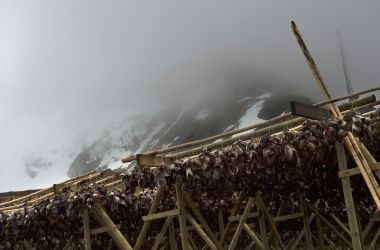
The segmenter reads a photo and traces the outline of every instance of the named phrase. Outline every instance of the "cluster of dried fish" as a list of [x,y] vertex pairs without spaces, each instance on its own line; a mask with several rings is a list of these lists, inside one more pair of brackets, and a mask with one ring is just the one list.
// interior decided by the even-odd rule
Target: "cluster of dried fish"
[[[17,212],[10,216],[0,214],[0,249],[10,249],[26,239],[38,249],[50,249],[69,234],[77,238],[83,238],[83,227],[81,217],[84,208],[91,208],[96,202],[101,204],[116,224],[120,224],[120,230],[131,243],[135,242],[142,225],[141,217],[147,214],[158,186],[166,186],[166,193],[157,210],[163,211],[175,208],[176,201],[173,183],[182,184],[199,208],[212,228],[217,229],[217,215],[220,210],[226,218],[236,202],[238,193],[242,192],[249,196],[253,196],[260,190],[266,205],[272,215],[282,206],[284,214],[299,211],[298,193],[304,192],[307,199],[316,205],[321,212],[332,212],[344,219],[344,202],[340,182],[337,176],[338,167],[334,146],[336,141],[341,141],[349,130],[360,137],[375,157],[380,155],[379,137],[380,133],[380,110],[369,117],[363,117],[356,113],[347,118],[346,126],[340,121],[332,119],[321,122],[307,120],[298,131],[290,130],[277,135],[265,136],[245,141],[239,141],[229,146],[215,150],[205,150],[198,156],[155,168],[135,168],[122,176],[123,188],[109,190],[98,184],[84,185],[77,191],[66,189],[51,199],[43,201],[30,208]],[[355,196],[362,199],[357,203],[359,213],[364,221],[374,212],[375,207],[361,177],[357,176],[351,180]],[[103,234],[92,237],[93,249],[103,249],[108,243],[108,237]],[[293,230],[299,230],[300,225],[296,223],[289,223],[280,225],[281,232],[285,237]],[[152,224],[147,243],[154,241],[154,236],[159,232],[162,222]],[[99,227],[95,219],[91,217],[91,228]]]

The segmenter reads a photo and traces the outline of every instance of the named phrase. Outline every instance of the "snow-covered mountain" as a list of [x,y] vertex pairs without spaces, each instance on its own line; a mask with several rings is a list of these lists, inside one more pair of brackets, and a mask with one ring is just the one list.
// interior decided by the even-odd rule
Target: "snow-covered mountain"
[[67,175],[71,177],[93,169],[106,167],[113,168],[126,167],[129,165],[121,163],[120,158],[133,154],[145,152],[154,149],[166,147],[202,138],[225,131],[247,126],[264,119],[268,119],[280,114],[286,110],[291,100],[310,102],[309,100],[283,91],[274,90],[270,92],[253,90],[249,88],[237,90],[232,88],[227,95],[225,89],[219,93],[215,92],[209,93],[189,104],[174,105],[153,115],[135,115],[123,120],[101,133],[91,145],[83,149],[75,158],[69,167]]

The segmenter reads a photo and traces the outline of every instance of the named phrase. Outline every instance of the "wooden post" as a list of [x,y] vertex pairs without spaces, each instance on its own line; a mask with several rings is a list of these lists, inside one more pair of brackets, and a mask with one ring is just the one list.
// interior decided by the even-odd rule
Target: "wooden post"
[[157,236],[156,235],[156,239],[152,248],[152,250],[156,250],[161,242],[163,237],[165,234],[170,224],[171,224],[174,217],[172,216],[168,217],[167,217],[161,230]]
[[84,233],[85,249],[87,250],[91,250],[91,240],[89,220],[89,215],[88,210],[86,207],[83,212],[83,227]]
[[[140,232],[137,240],[134,247],[135,250],[140,250],[145,240],[147,234],[150,228],[151,222],[152,221],[145,221],[142,228]],[[147,215],[152,214],[156,212],[157,208],[162,197],[164,193],[165,189],[163,186],[160,186],[153,201],[149,211]]]
[[375,235],[374,236],[374,237],[370,244],[369,249],[374,250],[375,250],[376,244],[377,241],[380,235],[380,229],[379,227]]
[[262,242],[255,232],[251,229],[247,223],[244,223],[244,229],[250,237],[257,245],[261,250],[265,250]]
[[378,209],[375,213],[370,219],[368,223],[363,232],[363,242],[365,242],[368,235],[372,228],[372,227],[376,221],[379,217],[380,212]]
[[248,201],[241,218],[240,219],[238,226],[231,242],[228,248],[228,250],[232,250],[235,249],[237,242],[240,236],[249,212],[250,212],[254,200],[251,196]]
[[[350,233],[352,242],[352,246],[354,250],[362,250],[362,242],[361,242],[359,229],[358,220],[356,215],[354,202],[352,192],[349,176],[341,178],[344,196],[347,212],[350,230]],[[336,147],[337,155],[339,167],[340,170],[347,170],[347,164],[346,159],[345,150],[342,144],[337,141],[335,145]]]
[[[291,244],[291,246],[290,250],[292,250],[296,249],[296,248],[300,241],[303,237],[306,232],[306,224],[304,224],[304,226],[302,230],[300,231],[298,235],[295,239]],[[314,219],[315,217],[315,215],[313,214],[311,214],[308,219],[307,222],[310,225]],[[287,249],[289,249],[288,247]]]
[[182,250],[188,250],[189,244],[187,227],[185,214],[186,212],[184,207],[182,191],[178,184],[175,184],[175,187],[177,202],[178,209],[180,210],[180,214],[178,217],[179,222],[180,226],[181,238]]
[[[256,203],[258,212],[259,213],[258,217],[260,230],[261,238],[263,245],[263,246],[265,250],[269,249],[268,233],[267,232],[265,219],[263,210],[260,204]],[[256,201],[260,199],[262,193],[258,192],[256,194]]]
[[324,222],[339,238],[348,246],[352,248],[352,244],[345,238],[341,232],[337,229],[320,213],[312,206],[306,202],[306,207],[314,213],[315,215],[316,216],[320,218],[322,222]]
[[173,250],[178,250],[178,249],[175,233],[174,222],[173,220],[171,224],[170,222],[169,229],[169,233],[170,249]]
[[99,204],[95,204],[93,208],[93,212],[96,220],[103,226],[108,226],[112,228],[111,230],[107,231],[115,243],[118,247],[118,248],[128,250],[133,250],[132,246],[129,243],[125,238],[111,219],[104,210]]
[[189,222],[191,224],[201,237],[207,244],[210,248],[214,250],[218,249],[216,245],[215,244],[205,232],[197,223],[193,217],[187,213],[186,216],[186,218]]
[[207,222],[194,203],[191,198],[189,194],[184,190],[183,191],[183,197],[187,204],[191,209],[203,227],[203,228],[207,234],[218,248],[222,248],[220,244],[219,243],[217,238],[209,226]]
[[223,233],[225,227],[224,224],[223,214],[221,210],[220,210],[218,214],[218,221],[219,233],[219,237],[221,237]]
[[261,193],[258,193],[257,198],[257,203],[260,208],[267,219],[273,231],[275,236],[276,236],[277,240],[280,245],[282,249],[285,249],[286,247],[282,240],[280,235],[276,227],[275,223],[273,219],[269,213],[265,205],[261,196]]
[[318,243],[319,249],[324,250],[325,250],[323,235],[323,231],[321,223],[320,218],[317,217],[316,221],[317,227],[318,239]]
[[310,226],[308,222],[308,212],[305,203],[306,203],[305,198],[303,194],[301,194],[300,197],[300,207],[301,211],[303,214],[303,221],[305,228],[305,233],[306,243],[307,249],[311,250],[313,249],[313,245],[311,231]]

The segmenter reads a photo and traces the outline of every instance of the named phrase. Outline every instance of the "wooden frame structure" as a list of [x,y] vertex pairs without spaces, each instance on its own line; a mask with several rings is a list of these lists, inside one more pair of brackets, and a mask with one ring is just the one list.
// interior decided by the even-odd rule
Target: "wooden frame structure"
[[[380,242],[380,189],[375,176],[380,177],[380,165],[361,142],[350,133],[343,145],[337,141],[335,146],[338,160],[339,170],[337,176],[341,180],[343,191],[348,223],[344,223],[332,214],[327,215],[323,214],[301,194],[299,198],[299,211],[291,214],[282,214],[281,208],[273,216],[269,211],[259,191],[255,197],[246,197],[245,193],[240,193],[234,208],[230,212],[228,216],[221,213],[217,214],[218,228],[211,228],[200,210],[183,187],[175,183],[174,187],[176,195],[176,207],[171,210],[157,212],[159,205],[165,194],[166,187],[160,186],[147,215],[143,216],[143,225],[135,242],[129,242],[119,229],[120,225],[115,224],[100,204],[96,204],[90,209],[84,209],[82,213],[83,225],[83,239],[69,235],[65,235],[54,249],[80,249],[91,250],[91,235],[107,233],[111,239],[107,249],[117,248],[134,250],[147,249],[226,249],[231,250],[236,249],[240,239],[248,240],[247,249],[258,249],[262,250],[277,249],[291,250],[296,249],[352,249],[356,250],[369,249],[375,249]],[[117,175],[103,175],[95,172],[91,172],[43,190],[0,204],[0,211],[12,211],[21,209],[25,207],[25,200],[30,205],[50,197],[63,188],[68,186],[73,187],[84,181],[106,184],[107,188],[122,184]],[[363,177],[373,198],[378,210],[363,228],[355,207],[355,202],[351,188],[350,177],[361,174]],[[182,145],[167,149],[154,151],[123,159],[123,161],[137,160],[139,165],[154,166],[163,163],[169,164],[174,158],[182,157],[185,153],[175,154],[168,157],[156,155],[191,146],[197,146],[230,135],[249,130],[245,128]],[[294,22],[292,22],[292,28],[310,67],[322,91],[329,100],[322,104],[328,104],[332,115],[342,119],[342,107],[338,108],[334,102],[329,93],[317,67],[302,38]],[[278,229],[278,225],[289,220],[296,220],[303,224],[303,229],[286,239],[282,238]],[[152,224],[160,220],[164,223],[156,236],[152,246],[146,246],[145,241]],[[357,167],[348,169],[347,162],[346,149],[356,162]],[[95,220],[100,227],[91,229],[90,224],[91,219]],[[21,249],[32,249],[29,242],[24,241]],[[259,127],[266,124],[249,126],[250,129],[258,127],[264,131],[269,128]],[[379,104],[373,101],[362,104],[364,106]],[[292,124],[298,124],[303,118],[295,118]],[[309,110],[321,111],[319,109],[309,107],[303,107]],[[355,93],[347,96],[356,96],[361,93]],[[277,124],[277,129],[281,130],[282,126]],[[282,118],[291,116],[287,113]],[[199,147],[192,152],[198,152]],[[270,127],[272,132],[277,130]],[[272,120],[279,121],[279,117]]]

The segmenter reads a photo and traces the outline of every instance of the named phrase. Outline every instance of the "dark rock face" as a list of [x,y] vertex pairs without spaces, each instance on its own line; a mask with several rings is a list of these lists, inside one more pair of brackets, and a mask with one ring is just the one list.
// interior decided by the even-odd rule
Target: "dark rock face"
[[76,176],[89,171],[96,169],[99,165],[102,159],[100,158],[94,158],[91,153],[90,151],[86,151],[79,153],[71,164],[67,172],[67,175],[71,177],[72,176]]

